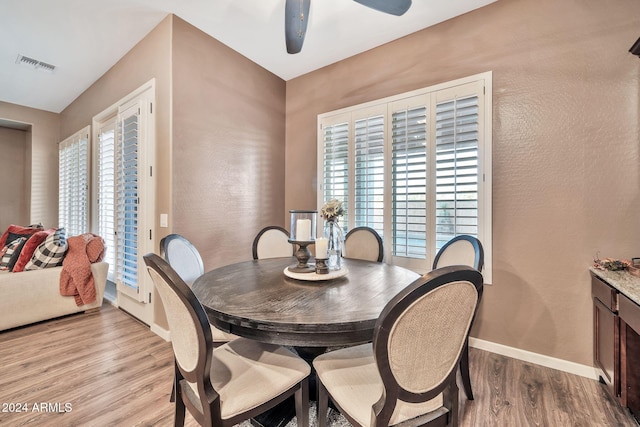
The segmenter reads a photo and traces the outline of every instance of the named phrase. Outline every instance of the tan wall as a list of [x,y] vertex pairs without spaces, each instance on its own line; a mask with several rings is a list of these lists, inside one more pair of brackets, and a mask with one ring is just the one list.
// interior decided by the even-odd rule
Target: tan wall
[[27,167],[27,131],[0,126],[0,156],[2,160],[0,170],[0,182],[4,183],[0,200],[0,232],[4,231],[11,224],[27,225],[29,221],[27,197],[29,178],[26,173]]
[[30,108],[4,102],[0,102],[0,119],[20,123],[27,127],[25,150],[25,177],[24,199],[27,215],[22,221],[30,223],[41,223],[46,227],[56,227],[58,222],[58,153],[57,144],[60,139],[60,119],[58,114]]
[[285,209],[316,207],[316,124],[317,114],[493,69],[493,286],[486,288],[473,336],[494,342],[587,365],[592,363],[592,312],[588,269],[595,255],[629,258],[640,254],[639,131],[638,110],[640,60],[626,51],[640,35],[640,3],[636,0],[544,0],[540,1],[504,0],[312,73],[287,82],[286,187]]
[[173,198],[172,219],[173,231],[184,235],[197,246],[208,269],[238,261],[251,259],[251,244],[258,231],[266,225],[284,225],[285,82],[241,55],[180,19],[175,18],[173,48]]

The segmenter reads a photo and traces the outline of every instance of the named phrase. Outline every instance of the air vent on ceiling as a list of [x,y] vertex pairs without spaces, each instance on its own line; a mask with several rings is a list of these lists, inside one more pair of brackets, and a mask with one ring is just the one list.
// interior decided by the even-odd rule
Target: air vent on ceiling
[[56,67],[53,65],[28,57],[19,54],[16,60],[16,64],[27,66],[43,72],[53,73]]

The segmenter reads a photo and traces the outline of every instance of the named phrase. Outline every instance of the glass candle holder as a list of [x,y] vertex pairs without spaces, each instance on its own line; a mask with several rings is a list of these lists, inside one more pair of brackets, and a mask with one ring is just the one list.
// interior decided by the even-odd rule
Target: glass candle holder
[[296,242],[314,242],[316,238],[316,230],[317,210],[290,210],[290,240]]

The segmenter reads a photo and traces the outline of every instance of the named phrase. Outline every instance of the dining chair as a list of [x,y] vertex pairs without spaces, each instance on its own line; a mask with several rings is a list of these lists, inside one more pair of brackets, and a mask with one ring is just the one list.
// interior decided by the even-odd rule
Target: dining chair
[[[448,241],[437,253],[433,263],[433,269],[451,265],[465,265],[470,266],[481,272],[484,264],[484,251],[480,240],[473,236],[467,235],[459,235]],[[465,394],[469,400],[474,400],[471,383],[469,369],[468,342],[466,342],[460,364],[461,377]]]
[[481,272],[484,264],[484,252],[483,247],[479,239],[473,236],[467,235],[460,235],[451,239],[440,248],[435,257],[431,268],[436,269],[444,266],[455,265],[467,265],[472,267]]
[[308,401],[309,397],[308,380],[310,365],[285,347],[243,338],[239,338],[216,348],[213,344],[209,323],[204,309],[190,288],[170,265],[158,255],[151,253],[143,257],[149,273],[161,298],[168,320],[175,363],[175,426],[183,426],[186,409],[200,425],[229,427],[256,416],[272,408],[289,397],[294,396],[298,426],[308,427]]
[[368,260],[378,262],[382,262],[384,255],[384,250],[382,238],[373,228],[363,226],[354,228],[349,231],[345,237],[343,255],[344,258]]
[[252,249],[253,259],[261,259],[283,257],[289,257],[293,256],[294,252],[293,244],[289,242],[289,233],[285,228],[278,226],[267,226],[259,231],[253,242]]
[[[177,234],[171,234],[161,239],[160,243],[161,253],[165,259],[188,286],[192,285],[194,281],[204,273],[204,265],[200,254],[196,247],[187,239],[181,235]],[[214,345],[218,345],[229,341],[238,337],[237,336],[223,331],[213,326],[212,330]]]
[[177,234],[171,234],[161,239],[160,246],[161,254],[164,258],[188,285],[191,286],[195,280],[204,273],[204,266],[202,258],[199,252],[193,244],[187,239],[181,235]]
[[483,288],[482,274],[467,266],[451,266],[429,272],[402,290],[386,305],[376,323],[372,343],[331,351],[317,357],[313,362],[318,384],[318,427],[326,427],[329,399],[352,425],[371,427],[389,426],[407,422],[401,425],[427,425],[431,424],[456,426],[458,418],[458,388],[456,382],[457,368]]

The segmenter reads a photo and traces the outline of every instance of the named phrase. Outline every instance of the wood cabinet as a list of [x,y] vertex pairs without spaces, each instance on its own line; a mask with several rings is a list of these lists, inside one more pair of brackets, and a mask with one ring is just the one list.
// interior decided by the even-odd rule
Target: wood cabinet
[[[601,278],[592,273],[592,291],[594,311],[594,364],[601,382],[606,385],[611,395],[619,400],[623,406],[628,407],[636,419],[640,418],[640,305]],[[633,289],[638,289],[637,284]]]
[[619,326],[620,324],[617,309],[617,292],[611,287],[597,277],[592,276],[592,291],[594,307],[593,317],[594,321],[594,365],[598,373],[600,381],[607,386],[607,388],[613,397],[617,397],[620,395],[619,362],[620,358],[619,355],[620,341]]
[[620,391],[621,402],[623,406],[627,406],[637,419],[640,417],[640,334],[640,307],[623,295],[619,295],[619,301],[620,325],[620,353],[621,358],[620,369],[621,386]]

